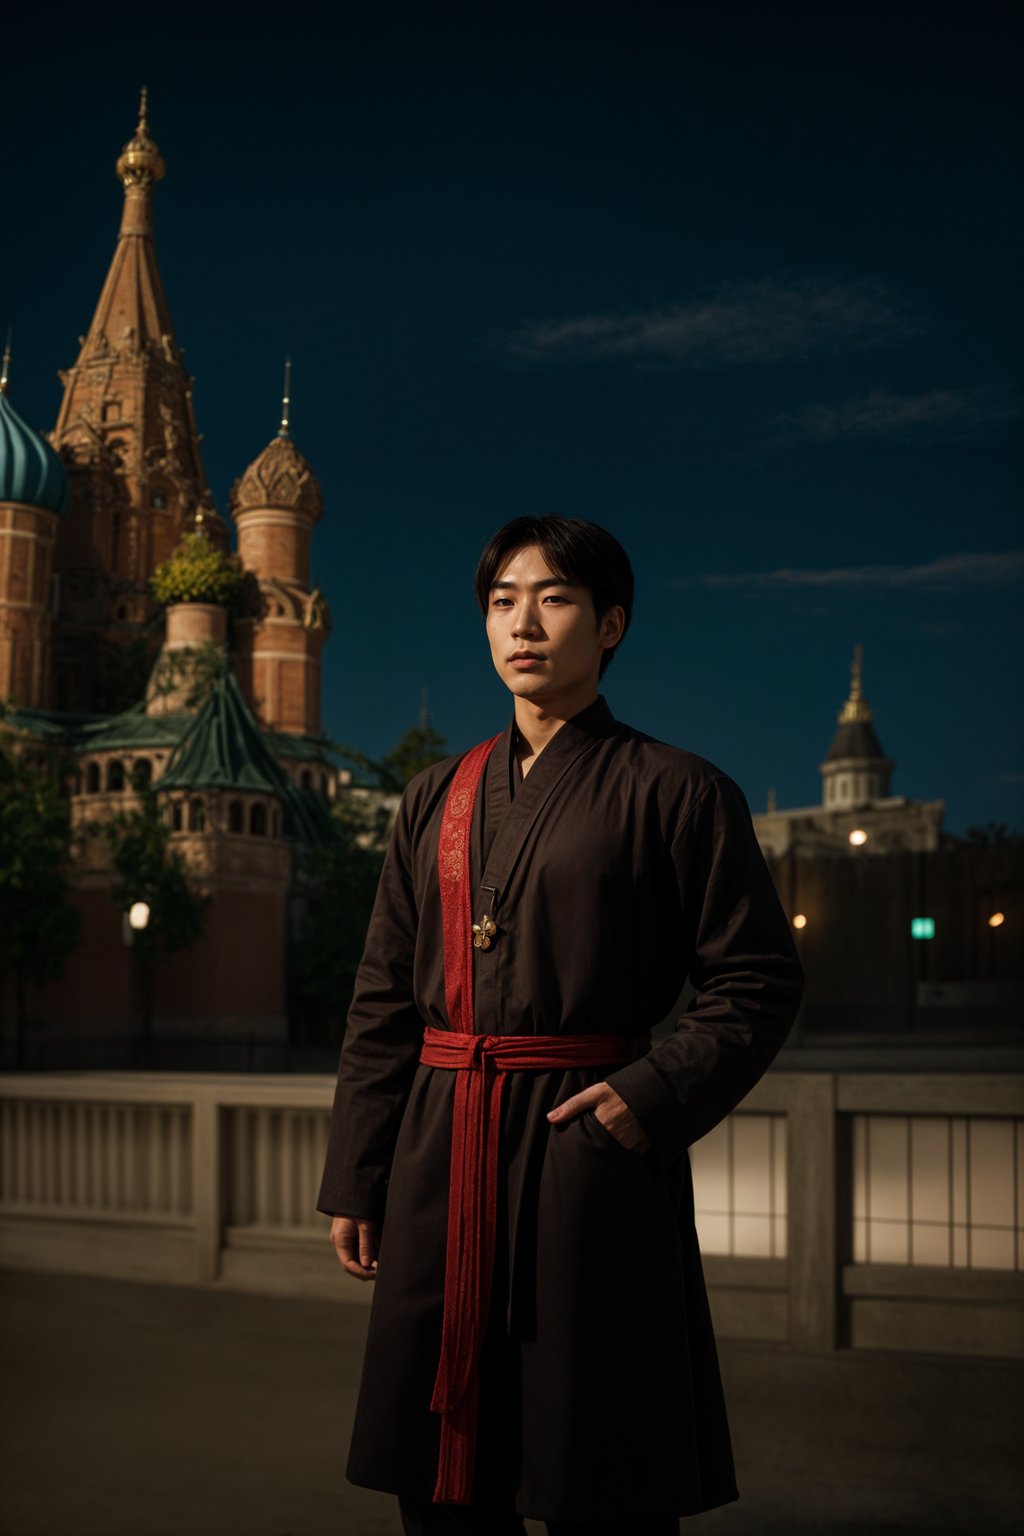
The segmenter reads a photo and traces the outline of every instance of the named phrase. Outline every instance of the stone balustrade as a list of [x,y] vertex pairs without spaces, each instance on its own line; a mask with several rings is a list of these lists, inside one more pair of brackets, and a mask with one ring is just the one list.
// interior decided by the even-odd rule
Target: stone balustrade
[[[769,1074],[728,1120],[692,1148],[698,1229],[718,1334],[823,1352],[841,1347],[1024,1356],[1024,1178],[1023,1079],[1015,1074],[776,1071]],[[329,1218],[314,1210],[334,1091],[331,1077],[79,1072],[0,1077],[0,1264],[367,1302],[372,1290],[343,1275],[328,1244]]]

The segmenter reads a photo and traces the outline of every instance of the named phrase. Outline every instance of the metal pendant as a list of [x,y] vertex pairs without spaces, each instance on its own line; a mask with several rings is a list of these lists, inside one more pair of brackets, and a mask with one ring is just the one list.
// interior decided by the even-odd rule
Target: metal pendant
[[496,935],[497,929],[496,924],[490,916],[484,915],[479,922],[472,925],[473,947],[477,949],[488,950],[491,946],[492,938]]

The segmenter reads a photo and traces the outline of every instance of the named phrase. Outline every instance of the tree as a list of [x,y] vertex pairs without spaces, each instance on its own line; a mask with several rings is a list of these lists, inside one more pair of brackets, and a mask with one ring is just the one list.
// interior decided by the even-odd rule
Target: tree
[[407,731],[382,761],[381,767],[392,788],[401,790],[420,771],[447,757],[446,740],[428,722],[418,724]]
[[151,578],[150,585],[156,600],[163,605],[192,602],[230,605],[237,601],[243,588],[243,575],[237,560],[217,549],[202,532],[193,532],[184,535],[168,559],[157,566]]
[[291,970],[294,992],[311,1012],[338,1021],[347,1015],[384,856],[379,847],[365,847],[361,838],[365,826],[357,811],[342,801],[334,807],[335,834],[328,844],[306,850],[304,862],[305,887],[304,910],[291,947]]
[[71,902],[71,884],[67,871],[70,849],[70,810],[62,788],[63,761],[53,753],[12,752],[0,747],[0,995],[10,979],[15,992],[16,1066],[24,1067],[28,989],[60,975],[65,961],[81,939],[81,916]]
[[115,879],[110,892],[115,905],[126,914],[134,903],[145,903],[149,909],[147,925],[133,932],[133,953],[142,995],[143,1046],[147,1059],[151,1053],[151,1031],[156,961],[193,944],[203,933],[208,899],[195,892],[189,882],[184,861],[169,845],[170,832],[160,815],[155,794],[151,791],[144,797],[142,808],[113,817],[104,830],[111,847]]
[[966,841],[976,847],[1016,847],[1024,843],[1024,834],[1004,823],[998,823],[991,820],[982,825],[970,825],[966,831]]

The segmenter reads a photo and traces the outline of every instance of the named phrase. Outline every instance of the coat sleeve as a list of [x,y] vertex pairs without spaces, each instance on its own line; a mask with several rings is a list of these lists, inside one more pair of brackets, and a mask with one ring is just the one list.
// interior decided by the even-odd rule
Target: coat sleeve
[[669,1163],[730,1113],[764,1073],[780,1049],[796,1015],[803,989],[803,973],[786,916],[755,835],[747,802],[735,781],[723,774],[712,781],[675,834],[671,848],[681,903],[682,940],[693,955],[687,970],[696,992],[673,1033],[654,1047],[647,1056],[607,1078],[650,1136],[656,1155]]
[[326,1158],[317,1204],[319,1211],[378,1221],[382,1218],[393,1151],[422,1045],[423,1025],[413,998],[413,965],[418,917],[412,874],[411,820],[408,793],[404,796],[388,847],[356,981],[340,1059]]

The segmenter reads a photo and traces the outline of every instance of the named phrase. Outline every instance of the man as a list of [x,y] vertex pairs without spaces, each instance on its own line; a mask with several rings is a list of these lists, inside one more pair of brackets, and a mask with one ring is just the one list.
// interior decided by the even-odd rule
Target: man
[[[688,1146],[725,1116],[758,1080],[780,1048],[799,1003],[803,974],[740,789],[713,764],[614,721],[598,685],[630,623],[634,582],[626,553],[607,531],[579,519],[519,518],[494,535],[478,563],[477,588],[495,668],[515,699],[513,720],[501,738],[421,772],[406,789],[386,859],[344,1041],[318,1209],[334,1215],[330,1235],[345,1271],[376,1286],[349,1463],[350,1481],[398,1495],[406,1533],[522,1533],[522,1516],[545,1521],[551,1536],[669,1536],[684,1516],[736,1499],[730,1442],[694,1224]],[[674,1032],[651,1048],[648,1031],[670,1012],[689,977],[697,991]]]

